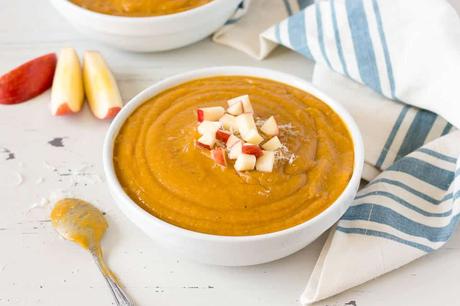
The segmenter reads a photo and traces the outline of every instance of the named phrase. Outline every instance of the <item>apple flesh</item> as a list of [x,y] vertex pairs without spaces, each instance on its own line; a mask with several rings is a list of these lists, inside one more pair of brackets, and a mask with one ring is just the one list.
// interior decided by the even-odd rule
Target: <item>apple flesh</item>
[[240,103],[242,104],[243,112],[246,113],[254,113],[254,111],[248,95],[245,95],[241,96],[228,100],[228,104],[229,106],[233,106],[235,104]]
[[91,110],[94,116],[99,119],[107,119],[112,118],[119,112],[123,105],[122,99],[115,79],[104,59],[98,51],[85,51],[83,59],[83,78],[86,95]]
[[201,122],[205,120],[212,121],[216,121],[220,119],[225,113],[225,109],[223,107],[217,106],[215,107],[211,107],[201,108],[197,109],[197,117],[199,122]]
[[233,160],[238,158],[242,153],[242,142],[238,142],[229,148],[229,158]]
[[214,147],[216,140],[215,134],[204,134],[197,140],[197,144],[202,147],[207,149],[210,150]]
[[230,148],[235,144],[239,142],[242,142],[242,140],[236,136],[232,134],[231,134],[226,143],[226,147],[229,148]]
[[256,162],[256,170],[262,172],[272,172],[275,160],[275,152],[271,151],[263,151],[263,155],[258,158]]
[[211,155],[214,161],[218,164],[225,167],[227,166],[226,152],[224,148],[219,147],[217,148],[216,148],[211,151]]
[[252,144],[258,145],[265,139],[258,133],[257,129],[253,129],[248,132],[242,135],[244,140]]
[[234,167],[237,171],[242,171],[253,170],[255,166],[256,162],[256,157],[253,155],[244,154],[240,154],[236,160]]
[[21,65],[0,77],[0,104],[15,104],[23,102],[33,98],[44,92],[52,86],[53,78],[57,61],[56,53],[50,53],[34,59]]
[[236,117],[228,114],[224,114],[219,120],[225,130],[226,129],[232,131],[238,130],[238,128],[236,124]]
[[263,155],[263,151],[262,150],[258,145],[250,144],[244,144],[242,147],[242,153],[246,154],[253,155],[257,158],[261,157]]
[[244,137],[245,134],[252,130],[256,130],[257,128],[252,114],[248,113],[246,113],[240,115],[236,117],[236,124],[238,128],[239,133]]
[[232,115],[239,115],[243,113],[243,106],[241,102],[238,102],[234,104],[229,106],[227,109],[227,112]]
[[76,51],[72,48],[65,48],[60,51],[54,76],[51,94],[51,113],[56,116],[72,114],[80,111],[82,107],[84,99],[84,94],[82,72],[80,61]]
[[272,116],[269,118],[268,118],[260,128],[263,133],[269,136],[274,136],[279,134],[279,129],[276,121],[274,117]]
[[221,123],[216,121],[211,121],[205,120],[200,123],[197,128],[198,133],[199,133],[202,135],[216,133],[216,132],[220,127],[221,129]]
[[276,136],[275,136],[261,146],[265,150],[271,151],[275,151],[283,146],[278,137]]

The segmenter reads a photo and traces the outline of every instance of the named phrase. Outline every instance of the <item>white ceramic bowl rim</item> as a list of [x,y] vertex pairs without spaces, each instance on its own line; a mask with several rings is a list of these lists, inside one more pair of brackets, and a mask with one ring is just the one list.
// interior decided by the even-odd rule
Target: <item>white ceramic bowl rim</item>
[[131,23],[140,23],[158,21],[172,21],[175,19],[187,16],[191,16],[199,14],[206,11],[212,10],[214,7],[219,5],[219,2],[228,1],[226,0],[213,0],[210,2],[200,6],[184,11],[176,13],[164,15],[139,17],[123,16],[105,14],[90,10],[73,3],[68,0],[57,0],[62,2],[63,5],[67,5],[69,9],[80,12],[85,15],[89,17],[95,17],[109,21],[117,21]]
[[[135,96],[125,105],[112,122],[107,133],[104,144],[103,157],[104,170],[108,184],[112,184],[113,191],[124,200],[117,205],[128,205],[146,218],[167,229],[181,232],[184,236],[210,241],[218,241],[235,242],[263,240],[283,236],[319,222],[338,205],[344,205],[343,200],[348,195],[355,192],[354,187],[359,185],[364,159],[364,149],[361,134],[354,120],[344,107],[314,87],[308,82],[300,78],[284,73],[268,69],[252,67],[236,66],[223,66],[196,70],[176,75],[165,79],[150,86]],[[150,214],[139,206],[125,193],[118,180],[113,167],[113,145],[115,138],[124,122],[135,109],[150,98],[167,89],[191,80],[221,75],[248,76],[259,77],[287,84],[305,91],[315,96],[327,104],[339,115],[346,125],[352,138],[354,146],[354,167],[352,176],[346,187],[337,199],[327,208],[318,215],[298,225],[282,230],[265,234],[246,236],[225,236],[202,233],[182,228],[166,222]]]

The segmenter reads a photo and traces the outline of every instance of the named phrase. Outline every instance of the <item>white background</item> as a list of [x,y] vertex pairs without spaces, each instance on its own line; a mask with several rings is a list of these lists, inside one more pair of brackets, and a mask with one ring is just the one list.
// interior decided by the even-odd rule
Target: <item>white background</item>
[[[50,225],[48,216],[50,207],[46,200],[65,194],[83,198],[95,204],[107,213],[110,227],[103,244],[109,264],[119,276],[138,305],[173,306],[292,306],[296,305],[324,241],[324,236],[298,253],[273,263],[253,267],[233,268],[206,266],[185,261],[160,248],[125,218],[114,206],[104,182],[101,161],[102,140],[109,123],[96,120],[86,108],[79,115],[68,118],[56,118],[51,116],[48,108],[49,96],[49,91],[30,102],[13,106],[0,106],[0,305],[112,305],[111,296],[89,255],[71,243],[59,239]],[[265,61],[259,62],[231,49],[213,44],[209,40],[172,52],[153,54],[134,54],[115,50],[90,41],[76,32],[65,20],[58,15],[46,0],[0,0],[0,74],[38,55],[56,51],[65,46],[72,46],[80,52],[90,49],[101,51],[114,71],[125,101],[149,85],[167,76],[197,68],[221,65],[246,65],[272,68],[310,79],[313,65],[298,55],[280,48]],[[357,305],[361,306],[446,305],[460,305],[460,237],[458,233],[444,248],[394,272],[318,304],[324,306]],[[55,138],[62,138],[63,147],[57,147],[47,143]],[[460,1],[456,0],[454,5],[460,9]],[[14,154],[15,159],[7,159],[11,155],[6,150]]]

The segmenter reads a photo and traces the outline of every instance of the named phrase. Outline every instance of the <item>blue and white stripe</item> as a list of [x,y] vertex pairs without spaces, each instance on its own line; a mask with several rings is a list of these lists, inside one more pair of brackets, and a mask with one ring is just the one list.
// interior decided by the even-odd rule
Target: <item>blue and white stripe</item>
[[[378,0],[353,0],[297,1],[297,8],[293,8],[293,1],[285,0],[287,11],[291,17],[275,26],[274,31],[267,31],[268,38],[296,51],[316,62],[371,88],[376,92],[397,102],[385,101],[381,103],[392,103],[393,117],[389,117],[387,132],[381,135],[381,147],[373,157],[365,161],[376,168],[384,171],[359,192],[350,208],[338,223],[337,232],[358,235],[364,235],[389,239],[425,252],[429,252],[442,246],[452,234],[460,218],[460,195],[459,168],[457,159],[460,154],[460,145],[452,146],[452,138],[460,143],[460,132],[454,132],[452,125],[435,113],[407,105],[399,101],[398,93],[405,91],[397,86],[391,47],[387,38],[386,23]],[[306,9],[295,12],[309,4]]]

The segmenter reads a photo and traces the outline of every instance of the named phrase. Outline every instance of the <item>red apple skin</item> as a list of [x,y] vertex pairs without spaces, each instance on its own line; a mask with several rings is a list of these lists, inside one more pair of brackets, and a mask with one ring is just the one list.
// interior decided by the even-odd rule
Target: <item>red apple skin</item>
[[197,109],[197,116],[198,122],[202,122],[204,119],[204,114],[203,110],[199,109]]
[[50,88],[52,84],[57,61],[57,57],[55,53],[50,53],[34,59],[19,66],[4,75],[0,77],[0,104],[15,104],[23,102],[33,98]]
[[211,152],[212,157],[216,163],[220,165],[225,167],[227,166],[226,153],[224,149],[220,147],[219,148],[213,149]]
[[121,107],[113,107],[109,109],[108,109],[107,113],[105,117],[102,119],[111,119],[115,117],[121,109]]
[[201,143],[202,142],[196,141],[196,144],[201,147],[206,149],[211,150],[211,147],[209,145]]
[[231,134],[228,132],[221,130],[217,130],[216,135],[216,139],[220,140],[221,141],[226,143],[229,138]]
[[263,151],[262,150],[258,145],[246,144],[242,146],[242,153],[256,156],[257,158],[263,155]]

